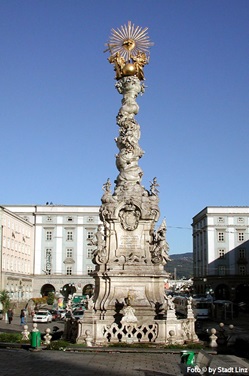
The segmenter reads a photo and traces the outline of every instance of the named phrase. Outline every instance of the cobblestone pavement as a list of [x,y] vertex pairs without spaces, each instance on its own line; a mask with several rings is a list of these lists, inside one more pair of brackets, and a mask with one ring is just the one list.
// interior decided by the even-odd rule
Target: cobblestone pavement
[[[69,352],[40,350],[42,351],[31,351],[18,348],[0,348],[0,375],[3,376],[112,376],[177,376],[181,374],[179,366],[180,360],[180,353],[167,353],[162,350],[157,352],[153,351],[127,352],[118,349],[114,350],[102,351],[96,348],[88,352],[79,352],[75,351]],[[223,375],[249,375],[249,364],[248,360],[228,355],[215,355],[211,363],[212,367],[217,370],[219,366],[232,368],[237,371],[233,374],[228,368]],[[11,325],[0,319],[0,332],[20,332],[24,329],[20,324],[20,318],[16,315]],[[241,317],[235,323],[235,333],[249,333],[248,329],[249,325],[248,315]],[[55,322],[48,324],[38,324],[39,329],[43,334],[47,327],[52,328],[55,324],[61,330],[63,330],[64,322]],[[28,317],[28,322],[29,330],[32,330],[32,320]],[[211,322],[206,324],[208,328],[215,327],[215,323]],[[239,372],[240,368],[242,373]]]
[[81,376],[175,376],[180,375],[179,362],[179,354],[151,353],[122,353],[116,352],[100,353],[84,353],[56,351],[46,351],[46,350],[35,352],[18,349],[0,349],[0,358],[1,376]]

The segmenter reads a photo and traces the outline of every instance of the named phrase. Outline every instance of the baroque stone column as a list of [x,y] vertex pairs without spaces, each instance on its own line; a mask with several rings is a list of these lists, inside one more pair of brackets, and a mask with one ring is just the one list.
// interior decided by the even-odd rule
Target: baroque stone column
[[112,35],[106,49],[112,54],[108,59],[113,66],[116,73],[116,88],[122,96],[121,105],[116,118],[119,132],[115,140],[118,150],[116,157],[116,166],[119,172],[112,192],[110,178],[103,186],[103,194],[101,199],[100,216],[102,223],[98,228],[96,233],[89,243],[95,246],[93,253],[93,261],[96,266],[93,276],[95,280],[95,291],[94,296],[89,303],[83,319],[78,321],[78,329],[77,342],[86,342],[90,337],[95,345],[122,342],[131,343],[135,342],[174,343],[183,343],[190,340],[196,340],[194,328],[194,320],[189,309],[187,319],[177,320],[172,296],[164,296],[164,279],[168,276],[164,268],[169,260],[168,252],[169,248],[166,239],[166,220],[157,227],[157,222],[160,216],[159,207],[159,193],[157,179],[153,177],[148,190],[142,184],[143,172],[139,165],[139,160],[143,155],[143,151],[139,145],[140,135],[140,127],[135,118],[139,110],[136,100],[139,94],[144,93],[144,75],[143,68],[149,61],[148,49],[152,44],[147,37],[147,28],[134,27],[129,21],[128,25],[112,31]]
[[[146,38],[143,30],[139,30],[143,43],[136,36],[134,28],[134,39],[132,39],[132,25],[128,24],[127,35],[124,29],[121,37],[116,35],[114,30],[115,47],[120,41],[120,49],[113,51],[112,42],[108,43],[108,49],[112,53],[108,61],[114,65],[117,81],[115,87],[122,96],[121,107],[116,117],[119,133],[115,140],[119,151],[116,157],[116,165],[119,173],[115,181],[114,191],[111,190],[111,183],[109,178],[103,186],[104,193],[101,199],[100,215],[103,225],[99,227],[91,244],[97,245],[93,257],[96,268],[93,274],[95,279],[94,311],[101,320],[120,322],[122,318],[122,310],[129,295],[131,304],[135,308],[138,321],[142,322],[152,320],[158,315],[157,308],[164,302],[164,279],[166,275],[164,267],[168,260],[168,245],[166,241],[166,224],[165,219],[156,232],[155,225],[160,216],[159,207],[158,185],[156,177],[150,183],[150,188],[146,189],[142,184],[143,171],[139,165],[139,161],[144,152],[139,145],[140,133],[140,127],[135,118],[139,110],[136,98],[145,91],[143,68],[148,62],[148,58],[144,51],[151,43]],[[138,44],[142,50],[136,49]]]

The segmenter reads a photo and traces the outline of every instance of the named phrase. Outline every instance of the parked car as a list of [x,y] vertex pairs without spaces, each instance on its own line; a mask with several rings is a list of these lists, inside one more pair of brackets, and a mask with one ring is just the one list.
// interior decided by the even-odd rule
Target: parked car
[[83,304],[79,303],[81,304],[76,304],[72,306],[72,311],[79,310],[83,310],[81,309],[85,310],[86,308],[85,309],[85,304]]
[[36,311],[33,316],[33,322],[39,322],[43,323],[48,322],[52,322],[52,314],[47,310],[38,310],[40,311]]
[[52,315],[52,320],[54,321],[59,320],[61,319],[61,315],[59,311],[57,310],[49,310],[49,311]]
[[61,318],[63,319],[61,320],[64,320],[69,319],[73,317],[72,315],[72,311],[67,310],[67,311],[64,312]]
[[84,310],[77,310],[73,311],[73,318],[79,320],[79,319],[83,319],[84,314]]

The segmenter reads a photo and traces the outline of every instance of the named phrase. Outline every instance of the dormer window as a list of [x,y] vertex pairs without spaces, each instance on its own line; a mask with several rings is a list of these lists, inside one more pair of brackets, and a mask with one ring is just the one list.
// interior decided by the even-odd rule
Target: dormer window
[[239,217],[237,221],[239,222],[237,223],[244,223],[244,218],[243,217]]

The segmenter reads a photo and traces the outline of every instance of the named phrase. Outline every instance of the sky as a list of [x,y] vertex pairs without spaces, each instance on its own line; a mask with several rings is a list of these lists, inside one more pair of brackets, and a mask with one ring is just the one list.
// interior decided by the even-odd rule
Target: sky
[[116,91],[113,67],[107,60],[109,55],[103,52],[111,34],[111,28],[116,29],[130,21],[136,26],[148,27],[149,39],[155,43],[150,52],[150,63],[144,67],[146,92],[137,99],[140,109],[136,118],[141,128],[140,146],[146,152],[139,163],[144,173],[142,183],[149,190],[151,180],[156,177],[159,184],[161,216],[157,227],[165,217],[167,224],[167,238],[171,254],[192,252],[192,218],[206,206],[248,206],[249,182],[248,164],[249,116],[249,0],[127,0],[123,2],[111,0],[0,0],[0,169],[1,173],[0,196],[0,205],[42,205],[48,202],[61,205],[101,205],[102,187],[108,177],[112,182],[112,190],[118,173],[115,163],[115,155],[118,151],[114,139],[118,134],[116,116],[121,106],[122,96]]

